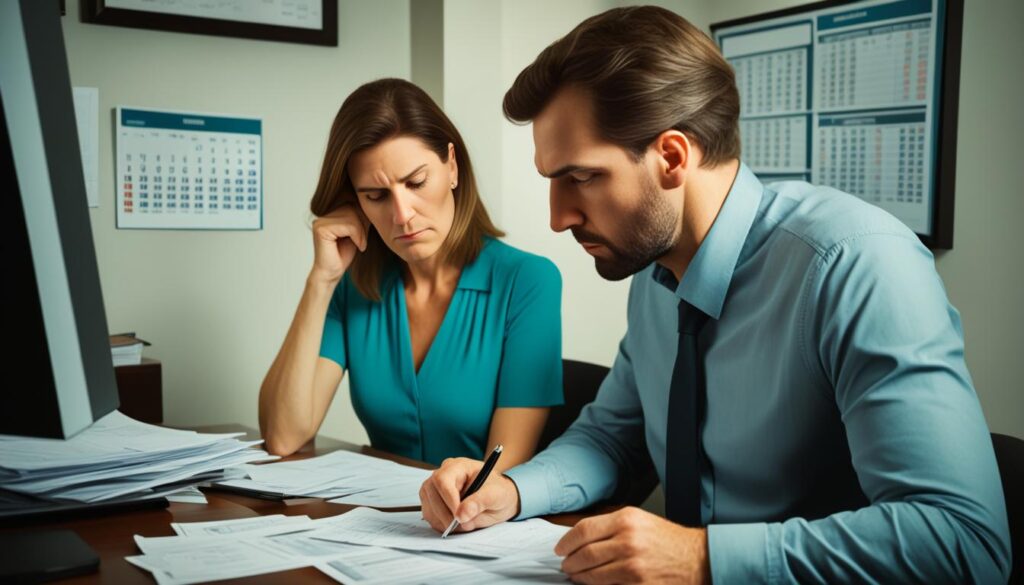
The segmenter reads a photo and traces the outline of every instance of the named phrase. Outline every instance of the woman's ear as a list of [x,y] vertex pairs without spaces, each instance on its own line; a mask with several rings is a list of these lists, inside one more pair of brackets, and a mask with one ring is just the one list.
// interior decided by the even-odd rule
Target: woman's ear
[[458,183],[458,165],[455,154],[455,148],[453,143],[449,142],[448,145],[448,159],[447,163],[449,168],[449,182],[452,189],[456,187]]

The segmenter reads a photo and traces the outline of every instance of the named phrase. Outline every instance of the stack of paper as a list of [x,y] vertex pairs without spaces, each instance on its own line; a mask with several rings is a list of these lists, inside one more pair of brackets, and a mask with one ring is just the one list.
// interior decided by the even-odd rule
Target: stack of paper
[[134,333],[123,333],[110,336],[110,340],[113,364],[115,367],[127,365],[136,365],[141,364],[143,348],[146,345],[150,345],[150,343],[140,338],[135,337]]
[[136,421],[117,411],[113,411],[71,439],[65,440],[30,438],[0,435],[0,494],[6,493],[9,497],[0,497],[0,509],[7,502],[23,504],[26,497],[39,501],[96,503],[116,499],[153,497],[158,494],[172,493],[197,482],[224,479],[225,470],[251,462],[278,459],[252,447],[262,441],[240,441],[234,437],[245,433],[209,434],[165,428]]
[[242,468],[249,478],[245,479],[217,482],[221,486],[283,496],[299,496],[329,498],[331,502],[387,508],[419,506],[419,488],[430,475],[430,471],[399,464],[394,462],[349,451],[336,451],[323,456],[268,465],[247,465]]
[[562,560],[553,553],[554,545],[568,529],[538,519],[503,524],[472,533],[455,533],[444,539],[429,527],[419,512],[387,513],[361,507],[343,515],[316,520],[305,517],[272,516],[213,522],[171,524],[177,536],[149,538],[136,536],[136,545],[144,554],[125,558],[130,562],[152,573],[160,585],[178,585],[242,577],[312,566],[342,583],[353,584],[489,583],[564,582],[566,577],[558,568]]

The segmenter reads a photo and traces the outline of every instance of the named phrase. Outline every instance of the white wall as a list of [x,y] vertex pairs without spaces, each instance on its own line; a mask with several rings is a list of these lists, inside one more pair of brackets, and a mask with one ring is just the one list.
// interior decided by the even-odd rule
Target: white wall
[[[165,421],[171,424],[205,424],[235,422],[256,426],[258,388],[288,329],[313,259],[308,206],[318,177],[330,125],[343,98],[361,83],[383,76],[410,77],[410,39],[409,0],[340,1],[338,48],[82,24],[78,19],[79,2],[67,1],[67,15],[62,19],[72,84],[100,88],[100,206],[90,212],[110,331],[132,330],[154,344],[145,353],[162,361]],[[264,118],[264,230],[250,232],[117,230],[114,222],[112,108],[118,105],[219,112]],[[366,435],[353,413],[344,382],[323,430],[327,434],[365,443]]]
[[[953,251],[937,253],[936,265],[952,303],[962,313],[967,363],[991,431],[1024,437],[1024,359],[1019,355],[1024,347],[1024,261],[1021,256],[1024,247],[1020,227],[1024,221],[1024,167],[1020,159],[1024,152],[1020,142],[1024,132],[1024,111],[1019,107],[1024,90],[1024,68],[1020,63],[1024,40],[1017,30],[1024,19],[1024,3],[1019,0],[965,1],[960,88]],[[708,3],[712,23],[801,4],[800,0],[719,0]]]
[[445,0],[443,9],[444,17],[444,99],[444,109],[460,132],[470,154],[482,199],[493,221],[500,226],[502,222],[502,159],[500,150],[503,121],[501,114],[501,98],[503,94],[500,75],[501,45],[494,40],[500,37],[503,24],[501,17],[502,3],[476,0]]

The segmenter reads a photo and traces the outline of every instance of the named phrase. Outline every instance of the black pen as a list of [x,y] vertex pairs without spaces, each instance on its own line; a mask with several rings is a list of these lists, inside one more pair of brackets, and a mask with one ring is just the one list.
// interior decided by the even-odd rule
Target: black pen
[[[461,495],[461,500],[464,500],[476,492],[485,482],[500,456],[503,449],[502,445],[498,444],[492,451],[481,470],[474,479],[469,488]],[[457,517],[453,519],[441,537],[446,538],[449,533],[457,527],[459,523]]]

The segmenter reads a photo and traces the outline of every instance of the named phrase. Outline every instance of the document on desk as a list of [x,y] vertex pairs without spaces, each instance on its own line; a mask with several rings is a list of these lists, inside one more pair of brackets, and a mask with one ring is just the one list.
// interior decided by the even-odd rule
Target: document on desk
[[353,549],[330,560],[317,563],[315,567],[332,578],[347,585],[422,585],[429,584],[462,585],[529,583],[561,583],[567,581],[567,576],[559,571],[533,563],[518,562],[518,568],[505,567],[505,572],[491,572],[469,562],[455,562],[443,556],[431,557],[420,554],[385,548],[351,545]]
[[289,555],[272,546],[264,540],[256,538],[238,538],[220,537],[211,539],[199,537],[194,546],[183,546],[141,555],[126,557],[127,561],[152,573],[157,582],[162,585],[178,585],[250,576],[309,566],[311,562],[304,557]]
[[[281,571],[352,557],[346,564],[355,566],[361,562],[368,547],[311,538],[316,528],[331,526],[340,516],[312,520],[307,516],[270,516],[195,523],[171,523],[178,536],[156,537],[135,536],[135,541],[143,555],[127,557],[128,561],[152,573],[159,584],[171,585],[234,578]],[[382,549],[391,558],[404,553]],[[440,561],[429,561],[438,566]],[[462,571],[457,565],[453,570]]]
[[495,558],[511,556],[533,559],[551,558],[555,544],[570,529],[540,519],[506,522],[484,529],[466,533],[453,533],[443,540],[422,517],[421,512],[383,512],[369,508],[358,508],[339,517],[329,526],[316,531],[310,536],[326,540],[393,548],[411,551],[434,552],[483,558]]
[[[420,552],[415,548],[431,548],[402,538],[441,541],[440,537],[418,517],[418,512],[389,514],[366,508],[361,508],[345,514],[314,520],[304,516],[292,517],[279,515],[208,522],[171,524],[178,536],[156,537],[135,536],[136,544],[144,554],[125,557],[127,561],[151,572],[159,585],[179,585],[249,576],[311,566],[344,583],[362,585],[444,583],[483,583],[562,582],[566,576],[559,571],[561,559],[553,554],[553,544],[568,529],[540,521],[511,522],[512,533],[502,533],[503,524],[474,533],[454,534],[445,540],[458,546],[444,545],[444,552]],[[501,558],[481,558],[466,551],[480,551],[481,545],[468,546],[464,543],[489,534],[499,537],[494,544],[501,546]],[[334,530],[355,534],[350,540],[374,540],[374,545],[323,538]],[[511,537],[532,540],[528,543],[508,543]],[[375,538],[376,530],[383,530],[382,538]],[[384,516],[384,522],[366,520]],[[390,548],[389,544],[400,544],[403,548]]]
[[31,474],[11,482],[19,491],[35,493],[40,493],[81,484],[94,483],[107,480],[137,478],[144,475],[154,475],[188,465],[198,464],[231,455],[262,443],[262,441],[231,441],[215,445],[171,459],[161,458],[130,466],[102,466],[89,470],[80,469],[77,473],[56,475],[50,474]]
[[194,504],[208,504],[206,497],[196,486],[189,486],[188,487],[165,496],[168,501],[172,502]]
[[263,441],[240,441],[236,437],[243,433],[209,434],[161,427],[134,420],[114,410],[68,441],[0,435],[0,492],[16,494],[25,501],[6,507],[0,501],[0,514],[11,513],[52,502],[72,501],[92,503],[115,499],[150,498],[157,492],[172,493],[204,480],[221,480],[230,475],[230,468],[244,464],[279,459],[255,447]]
[[304,525],[313,521],[306,515],[294,516],[287,516],[280,514],[271,515],[237,519],[184,523],[172,522],[171,527],[178,536],[220,536],[232,534],[240,534],[269,527],[288,527],[292,525]]
[[312,566],[342,583],[368,585],[417,585],[437,583],[473,584],[488,583],[563,582],[567,577],[556,570],[530,563],[518,562],[515,568],[504,562],[503,572],[489,572],[467,562],[453,562],[443,556],[431,557],[394,549],[339,543],[310,538],[300,533],[260,539],[247,537],[238,539],[222,537],[211,539],[195,539],[200,546],[170,549],[157,553],[127,557],[127,561],[151,573],[159,585],[181,585],[251,576]]
[[378,547],[352,545],[353,550],[313,565],[320,571],[346,585],[419,585],[439,583],[446,585],[477,585],[484,582],[489,585],[539,583],[565,583],[569,577],[560,571],[559,566],[551,566],[528,560],[516,559],[483,561],[426,553],[417,553]]
[[104,463],[123,465],[140,459],[148,461],[161,454],[177,453],[187,448],[195,448],[242,435],[245,433],[209,434],[173,429],[142,423],[114,410],[74,437],[66,440],[31,438],[6,435],[0,435],[0,465],[9,469],[30,471],[50,468],[92,466]]
[[222,486],[273,494],[327,498],[336,503],[382,507],[406,507],[419,505],[419,488],[430,475],[431,471],[399,464],[391,461],[344,450],[339,450],[322,456],[267,465],[248,465],[242,467],[248,478],[217,482]]
[[419,507],[421,503],[419,497],[419,490],[426,478],[421,479],[417,478],[411,481],[399,481],[391,485],[359,491],[329,500],[330,503],[344,504],[356,506],[365,506],[381,508]]

